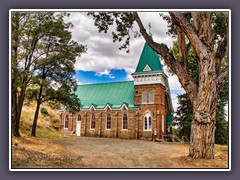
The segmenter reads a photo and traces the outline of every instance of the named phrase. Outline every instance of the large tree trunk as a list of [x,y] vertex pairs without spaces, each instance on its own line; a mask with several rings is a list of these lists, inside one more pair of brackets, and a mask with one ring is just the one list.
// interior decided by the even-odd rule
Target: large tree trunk
[[[207,96],[200,92],[199,94],[202,95],[194,102],[195,106],[193,106],[193,119],[191,127],[190,145],[189,152],[189,156],[195,158],[214,159],[214,150],[215,138],[216,110],[216,103],[217,99],[213,93],[211,96],[211,92]],[[209,107],[210,108],[205,108],[205,107]],[[214,99],[211,98],[214,97]]]
[[191,127],[191,133],[190,142],[189,155],[190,157],[198,159],[199,158],[212,159],[214,158],[214,154],[215,134],[215,124],[214,122],[206,123],[198,123],[198,122],[193,120]]
[[11,92],[12,90],[11,112],[12,130],[12,134],[15,136],[20,136],[20,134],[17,127],[15,130],[15,123],[19,128],[19,121],[17,124],[16,121],[18,113],[18,103],[17,92],[18,92],[17,88],[18,70],[17,72],[18,56],[18,52],[19,36],[19,32],[18,34],[19,28],[19,14],[18,12],[16,13],[15,22],[12,26],[12,36],[13,34],[12,42],[12,64],[12,85]]
[[218,91],[216,82],[214,81],[216,77],[215,70],[215,64],[214,60],[210,59],[204,59],[199,64],[200,72],[201,78],[200,76],[197,95],[192,102],[193,106],[193,118],[191,128],[190,147],[189,152],[189,156],[195,158],[213,159],[214,157],[215,131],[216,127],[215,128],[216,120],[216,107],[217,97]]
[[19,137],[21,136],[19,132],[20,123],[20,119],[22,110],[23,102],[24,102],[25,92],[26,88],[24,87],[23,87],[20,92],[19,99],[18,97],[17,112],[15,118],[13,120],[13,136]]

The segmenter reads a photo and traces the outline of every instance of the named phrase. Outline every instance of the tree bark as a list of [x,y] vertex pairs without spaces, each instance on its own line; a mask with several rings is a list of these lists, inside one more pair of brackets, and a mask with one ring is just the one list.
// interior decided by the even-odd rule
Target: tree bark
[[45,77],[45,69],[44,67],[42,74],[43,77],[40,84],[40,87],[38,96],[36,100],[37,100],[37,106],[35,112],[33,123],[32,128],[31,136],[35,136],[34,137],[36,136],[36,131],[37,123],[39,112],[40,106],[42,102],[42,96]]
[[22,109],[23,104],[25,95],[26,87],[22,87],[20,91],[20,94],[18,99],[17,108],[16,115],[14,119],[13,120],[13,136],[18,137],[20,137],[21,136],[19,132],[20,122],[21,115]]
[[17,72],[18,74],[17,67],[18,53],[19,35],[18,30],[19,32],[19,21],[20,17],[18,11],[16,14],[16,19],[15,23],[12,24],[12,33],[13,31],[12,46],[13,51],[12,54],[12,85],[11,83],[12,89],[11,87],[12,92],[11,111],[12,129],[12,134],[15,136],[20,136],[20,134],[17,127],[15,130],[15,123],[18,127],[19,126],[19,122],[16,122],[17,117],[18,113],[17,104],[18,100],[17,95],[17,77],[18,79]]
[[31,136],[34,136],[35,138],[36,134],[36,130],[38,117],[39,113],[40,105],[41,105],[40,101],[37,101],[37,106],[35,112],[33,123],[32,128]]
[[190,141],[189,156],[195,158],[213,159],[214,157],[215,132],[216,126],[215,128],[216,120],[216,106],[218,91],[217,84],[215,80],[216,76],[215,69],[215,63],[214,58],[198,62],[199,66],[200,76],[198,90],[197,95],[192,103],[193,105],[193,119],[191,127],[191,134]]
[[34,117],[32,128],[31,136],[34,136],[35,138],[36,134],[37,121],[38,119],[39,111],[41,103],[41,100],[43,88],[43,83],[42,81],[40,88],[38,98],[37,100],[37,104]]
[[209,123],[202,123],[202,124],[195,121],[193,121],[191,127],[190,147],[189,150],[189,156],[196,159],[202,158],[209,159],[214,159],[214,153],[215,135],[215,130],[216,128],[214,123],[213,122]]
[[203,93],[201,99],[205,99],[205,101],[207,101],[211,103],[211,108],[209,109],[205,109],[207,108],[202,109],[201,101],[194,103],[199,105],[194,107],[193,108],[193,119],[191,127],[190,145],[189,150],[189,156],[196,159],[200,158],[209,159],[214,159],[214,153],[215,135],[215,131],[216,127],[215,126],[216,122],[215,118],[216,114],[216,104],[217,98],[213,100],[210,100],[210,97],[206,97]]

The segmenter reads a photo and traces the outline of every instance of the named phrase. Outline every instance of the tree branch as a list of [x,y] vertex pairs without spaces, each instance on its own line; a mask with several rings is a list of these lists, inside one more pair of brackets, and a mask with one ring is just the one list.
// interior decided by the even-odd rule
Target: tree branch
[[196,97],[197,91],[197,86],[193,79],[191,78],[187,72],[180,63],[180,62],[175,59],[172,53],[166,45],[162,43],[161,44],[154,42],[146,32],[146,30],[143,25],[137,13],[138,12],[134,12],[134,16],[137,23],[140,29],[140,32],[148,44],[152,49],[163,57],[166,63],[171,70],[177,75],[182,86],[189,95],[190,100],[193,102],[195,95]]
[[229,74],[228,69],[228,65],[220,74],[216,79],[215,81],[217,85],[217,88],[219,88],[223,85],[224,85],[225,82],[228,81],[228,76]]
[[196,31],[183,15],[182,13],[178,12],[169,12],[170,15],[174,23],[175,24],[183,31],[188,38],[196,52],[200,61],[204,59],[212,59],[208,56],[210,55],[206,52],[209,52],[209,48],[204,44],[198,36],[197,32]]
[[177,28],[178,40],[179,50],[180,58],[180,62],[185,70],[186,72],[187,70],[187,53],[186,55],[187,51],[186,48],[185,35],[182,30],[178,29]]
[[191,43],[189,41],[186,47],[186,62],[187,64],[186,65],[188,70],[188,62],[189,52],[191,47]]
[[220,41],[219,40],[218,45],[217,50],[215,56],[216,67],[216,71],[217,75],[219,74],[222,60],[224,57],[226,53],[227,49],[227,38],[225,37]]

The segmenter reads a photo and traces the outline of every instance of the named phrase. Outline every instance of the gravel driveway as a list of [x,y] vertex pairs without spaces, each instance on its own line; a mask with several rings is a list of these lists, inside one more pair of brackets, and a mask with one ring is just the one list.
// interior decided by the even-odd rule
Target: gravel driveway
[[72,138],[58,139],[54,140],[55,143],[60,144],[65,146],[67,151],[71,156],[76,158],[81,156],[82,158],[80,163],[82,167],[99,168],[161,168],[168,167],[174,164],[171,162],[171,158],[182,156],[187,156],[188,152],[188,146],[184,144],[173,143],[164,143],[147,141],[135,140],[110,139],[108,138],[91,138],[82,137],[78,138]]
[[215,159],[210,160],[204,159],[193,159],[188,156],[188,144],[179,143],[156,142],[141,140],[128,140],[108,138],[80,137],[73,136],[75,137],[66,137],[52,139],[34,138],[15,138],[12,145],[12,167],[15,168],[228,168],[228,148],[224,146],[217,146],[217,150],[215,154]]

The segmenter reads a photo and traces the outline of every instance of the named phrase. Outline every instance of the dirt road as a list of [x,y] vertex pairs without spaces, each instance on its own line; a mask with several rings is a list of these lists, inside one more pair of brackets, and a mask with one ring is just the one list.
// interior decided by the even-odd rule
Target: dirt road
[[[104,138],[72,137],[74,138],[46,139],[38,139],[30,138],[13,140],[12,153],[12,162],[13,168],[22,168],[20,167],[29,168],[81,168],[228,168],[228,155],[226,147],[216,152],[216,158],[213,160],[195,160],[188,157],[188,145],[179,143],[168,143],[134,140],[128,140]],[[17,140],[17,145],[13,143]]]

